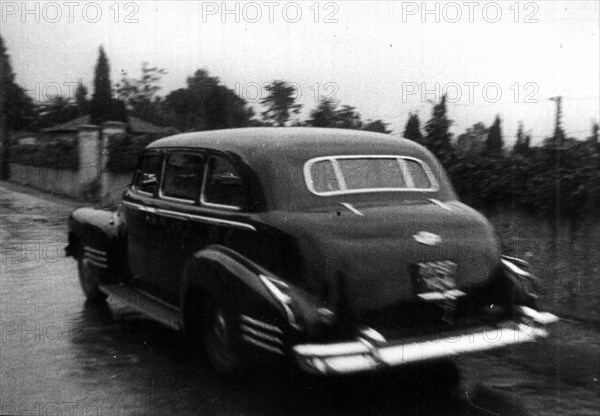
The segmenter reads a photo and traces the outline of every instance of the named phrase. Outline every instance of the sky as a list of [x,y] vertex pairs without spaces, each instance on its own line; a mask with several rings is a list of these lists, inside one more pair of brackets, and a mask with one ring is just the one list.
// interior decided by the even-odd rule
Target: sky
[[255,106],[266,93],[265,84],[277,79],[294,83],[303,110],[299,117],[305,120],[322,96],[356,107],[364,119],[381,119],[389,123],[394,134],[401,135],[410,112],[417,113],[423,124],[430,117],[432,104],[447,92],[449,117],[454,121],[451,130],[456,136],[478,121],[490,126],[497,114],[502,118],[505,141],[512,144],[520,120],[537,144],[553,131],[556,107],[549,97],[563,96],[563,127],[570,137],[583,139],[590,135],[592,123],[600,118],[600,2],[596,1],[468,1],[446,2],[381,1],[293,2],[265,1],[249,2],[151,1],[119,2],[41,2],[1,1],[0,32],[8,49],[17,81],[39,103],[56,94],[72,97],[78,80],[91,87],[100,44],[105,48],[111,68],[111,82],[116,85],[125,73],[138,78],[142,61],[167,70],[161,82],[161,95],[185,86],[187,77],[204,68]]

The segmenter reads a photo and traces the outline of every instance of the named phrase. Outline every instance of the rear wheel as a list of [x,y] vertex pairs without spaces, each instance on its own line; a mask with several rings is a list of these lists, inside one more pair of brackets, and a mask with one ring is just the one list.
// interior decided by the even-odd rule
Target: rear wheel
[[211,299],[206,304],[206,311],[204,315],[203,338],[207,356],[213,368],[219,373],[226,376],[237,376],[241,375],[241,371],[244,363],[240,343],[237,318],[234,312],[221,302]]
[[87,300],[91,302],[101,302],[105,300],[107,295],[100,291],[99,286],[101,272],[95,267],[89,264],[84,258],[82,250],[80,250],[77,259],[79,279],[82,289]]

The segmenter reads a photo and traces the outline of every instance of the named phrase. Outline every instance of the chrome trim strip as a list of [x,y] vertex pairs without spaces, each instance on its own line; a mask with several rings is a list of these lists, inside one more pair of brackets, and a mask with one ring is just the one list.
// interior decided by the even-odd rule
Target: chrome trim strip
[[378,344],[382,344],[386,343],[386,340],[384,336],[374,329],[370,327],[365,327],[360,330],[360,333],[361,337],[365,338],[368,340]]
[[267,289],[280,304],[284,310],[286,314],[289,323],[293,328],[297,330],[301,330],[302,328],[298,323],[295,315],[291,309],[289,305],[291,298],[286,294],[281,291],[270,279],[270,278],[262,274],[259,274],[259,277]]
[[190,219],[188,215],[187,214],[177,213],[172,211],[168,211],[160,209],[157,209],[156,214],[169,218],[176,219],[176,220],[189,221]]
[[426,301],[438,301],[448,299],[454,299],[458,297],[465,296],[465,292],[457,289],[447,290],[449,291],[439,292],[430,292],[418,294],[417,296],[422,299]]
[[253,336],[259,338],[264,342],[269,342],[277,344],[283,346],[283,341],[277,337],[272,335],[266,334],[241,323],[241,328],[244,333],[249,336]]
[[523,315],[524,316],[530,319],[537,324],[542,325],[547,325],[555,323],[559,321],[559,318],[555,315],[551,313],[547,312],[540,312],[533,309],[525,306],[521,306],[520,310]]
[[124,204],[140,210],[152,213],[165,215],[165,216],[169,215],[184,216],[192,221],[196,221],[208,223],[214,223],[219,225],[230,226],[245,229],[252,231],[256,231],[255,227],[249,224],[235,221],[209,217],[193,214],[186,214],[164,209],[157,209],[148,207],[128,201],[123,201]]
[[189,205],[194,205],[196,201],[192,200],[179,198],[169,196],[165,196],[162,192],[162,189],[159,189],[159,195],[158,195],[160,199],[168,201],[181,203]]
[[[332,155],[328,156],[323,156],[311,159],[304,163],[304,168],[305,184],[310,192],[319,196],[330,196],[348,194],[364,193],[383,192],[435,192],[439,190],[439,184],[432,170],[425,162],[417,158],[409,156],[393,155]],[[420,164],[431,183],[431,187],[427,188],[375,188],[357,189],[347,190],[338,161],[342,159],[374,159],[372,158],[404,160],[411,160]],[[333,165],[340,190],[317,192],[314,188],[311,173],[311,167],[314,163],[328,159]],[[401,173],[405,178],[405,172]],[[340,183],[340,176],[342,180]]]
[[452,208],[448,205],[434,198],[428,198],[429,201],[437,205],[446,210],[451,211],[452,211]]
[[255,325],[255,326],[265,330],[272,331],[278,334],[283,334],[283,331],[278,327],[250,317],[246,315],[241,315],[241,320],[246,323],[250,324]]
[[510,256],[504,255],[502,255],[501,258],[510,262],[515,263],[521,267],[526,268],[527,268],[530,266],[528,262],[522,259]]
[[108,252],[100,250],[87,246],[84,246],[84,250],[92,253],[97,255],[106,256]]
[[122,201],[122,204],[131,208],[137,209],[144,212],[152,213],[156,213],[156,209],[151,207],[149,207],[139,204],[128,201]]
[[273,353],[281,355],[284,355],[283,351],[280,349],[269,345],[262,342],[258,340],[256,340],[244,334],[243,333],[241,338],[245,341],[258,347]]
[[502,258],[501,263],[513,273],[514,273],[519,276],[526,277],[530,277],[531,273],[522,269],[513,263],[509,261]]
[[84,252],[84,257],[101,263],[107,263],[107,258],[103,256],[101,256],[95,255],[89,252]]
[[470,332],[455,336],[451,336],[441,339],[425,340],[403,344],[390,345],[377,348],[370,347],[360,340],[351,342],[334,344],[305,344],[292,347],[298,363],[304,370],[314,373],[350,373],[379,369],[382,365],[390,367],[454,356],[459,354],[489,350],[516,344],[532,342],[539,338],[547,337],[548,333],[543,326],[528,326],[510,321],[506,323],[514,327],[505,326],[485,329],[479,328],[478,332]]
[[88,263],[96,267],[103,268],[101,269],[106,269],[109,267],[105,264],[103,264],[87,258],[85,258],[84,257],[83,262],[87,264]]
[[364,214],[349,203],[341,203],[342,207],[343,206],[355,214],[359,216],[364,216]]

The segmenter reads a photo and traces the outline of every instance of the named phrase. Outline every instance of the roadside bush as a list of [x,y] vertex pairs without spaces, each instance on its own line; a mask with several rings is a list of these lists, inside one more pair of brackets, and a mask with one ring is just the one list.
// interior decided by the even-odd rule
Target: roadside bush
[[148,144],[162,137],[158,135],[147,135],[136,137],[128,135],[114,135],[109,138],[107,149],[107,163],[106,167],[109,172],[116,173],[128,173],[134,171],[138,156]]
[[569,139],[560,149],[550,146],[532,148],[528,157],[520,155],[471,155],[456,159],[454,163],[447,169],[458,195],[464,202],[477,208],[484,209],[507,206],[548,215],[560,214],[561,217],[578,218],[585,214],[592,202],[598,200],[598,191],[600,180],[600,171],[598,163],[598,156],[592,147],[587,143]]
[[77,141],[73,138],[61,138],[57,139],[47,140],[42,139],[34,144],[11,144],[10,162],[14,163],[32,166],[44,167],[62,169],[77,170],[79,167],[79,159]]

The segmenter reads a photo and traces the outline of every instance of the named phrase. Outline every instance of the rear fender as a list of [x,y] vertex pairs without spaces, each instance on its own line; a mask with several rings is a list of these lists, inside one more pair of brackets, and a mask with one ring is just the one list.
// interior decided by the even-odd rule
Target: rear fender
[[[282,307],[272,296],[262,282],[260,276],[269,273],[256,264],[232,250],[222,246],[211,246],[196,253],[185,266],[182,278],[180,304],[184,315],[189,308],[191,301],[198,302],[190,294],[203,294],[224,303],[241,315],[245,315],[280,327],[286,326],[285,312]],[[184,316],[184,326],[186,320]]]

